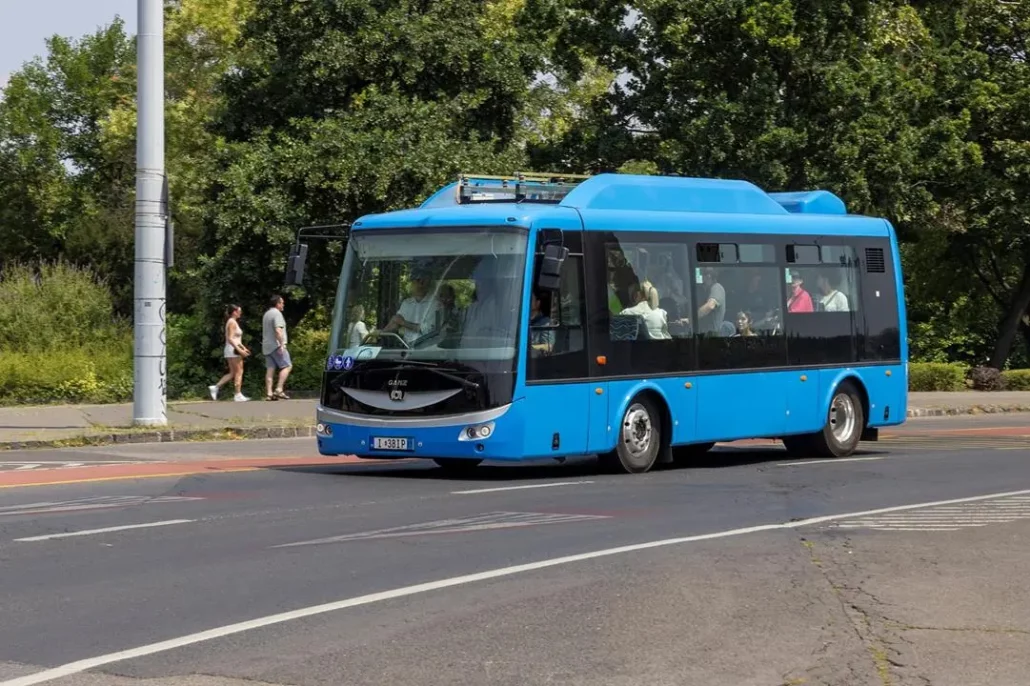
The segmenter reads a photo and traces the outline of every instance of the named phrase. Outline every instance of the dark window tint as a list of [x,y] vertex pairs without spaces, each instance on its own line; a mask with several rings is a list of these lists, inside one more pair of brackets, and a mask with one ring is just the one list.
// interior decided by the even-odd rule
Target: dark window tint
[[803,245],[793,244],[787,246],[787,262],[793,264],[819,264],[821,260],[819,247],[815,245]]
[[[585,321],[585,296],[582,255],[570,255],[562,265],[560,291],[533,289],[529,317],[529,337],[527,375],[528,380],[551,380],[585,378],[588,374]],[[537,254],[534,275],[538,272],[541,257]]]
[[792,266],[787,269],[785,275],[788,290],[786,327],[790,363],[794,365],[810,365],[854,362],[857,358],[854,338],[860,327],[860,297],[858,264],[853,247],[845,245],[822,245],[816,250],[821,262],[818,266]]
[[736,262],[695,268],[695,299],[697,303],[698,359],[701,370],[744,369],[783,366],[786,361],[782,322],[782,289],[780,283],[781,269],[773,265],[759,266],[755,263],[771,260],[775,253],[773,245],[743,244],[738,247]]
[[607,313],[606,331],[608,339],[602,347],[608,360],[604,373],[613,375],[666,373],[692,369],[691,312],[688,253],[687,241],[676,242],[674,237],[663,235],[653,240],[648,236],[627,233],[605,235],[602,247],[606,269]]
[[862,275],[862,294],[864,306],[863,310],[865,329],[859,348],[862,359],[870,361],[892,361],[900,359],[900,328],[896,279],[890,245],[887,240],[877,240],[864,248],[865,263]]

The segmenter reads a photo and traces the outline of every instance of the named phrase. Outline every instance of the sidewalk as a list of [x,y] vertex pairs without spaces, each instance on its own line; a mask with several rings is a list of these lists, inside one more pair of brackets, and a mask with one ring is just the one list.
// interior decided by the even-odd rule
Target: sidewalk
[[[272,438],[314,436],[316,400],[305,399],[273,402],[259,401],[236,403],[227,401],[170,403],[168,409],[169,427],[160,430],[132,428],[132,408],[131,404],[101,405],[21,407],[0,408],[0,449],[63,447],[96,444],[230,439]],[[1002,392],[994,393],[960,392],[956,393],[911,393],[909,397],[909,417],[1012,412],[1030,412],[1030,392]]]

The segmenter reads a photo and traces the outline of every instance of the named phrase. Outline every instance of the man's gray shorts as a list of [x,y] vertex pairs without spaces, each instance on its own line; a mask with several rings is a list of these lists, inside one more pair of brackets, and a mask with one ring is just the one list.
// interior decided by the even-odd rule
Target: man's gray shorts
[[288,350],[280,348],[265,357],[266,368],[274,370],[292,367],[292,361]]

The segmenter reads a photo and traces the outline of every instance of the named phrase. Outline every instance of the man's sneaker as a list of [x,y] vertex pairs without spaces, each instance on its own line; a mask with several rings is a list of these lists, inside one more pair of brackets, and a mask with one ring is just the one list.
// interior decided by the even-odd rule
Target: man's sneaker
[[234,401],[237,402],[246,402],[250,400],[250,399],[246,397],[241,393],[237,393],[234,397]]
[[217,385],[213,385],[208,387],[209,393],[212,400],[217,400],[219,389]]

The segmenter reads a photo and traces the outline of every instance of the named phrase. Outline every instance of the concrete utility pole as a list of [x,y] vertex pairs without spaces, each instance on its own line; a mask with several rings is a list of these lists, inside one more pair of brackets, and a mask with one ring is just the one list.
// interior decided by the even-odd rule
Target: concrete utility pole
[[163,426],[167,424],[165,334],[166,280],[165,249],[166,211],[162,197],[164,174],[164,87],[163,0],[138,0],[137,64],[138,68],[137,103],[138,111],[135,221],[134,386],[133,423],[142,426]]

